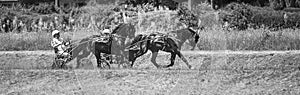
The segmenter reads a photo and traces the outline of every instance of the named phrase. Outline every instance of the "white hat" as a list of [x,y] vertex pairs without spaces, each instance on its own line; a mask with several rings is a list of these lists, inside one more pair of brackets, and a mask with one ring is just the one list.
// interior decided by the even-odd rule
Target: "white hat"
[[110,34],[110,30],[109,29],[105,29],[101,32],[105,34]]
[[52,37],[53,36],[56,34],[60,33],[60,31],[56,30],[55,29],[52,33]]

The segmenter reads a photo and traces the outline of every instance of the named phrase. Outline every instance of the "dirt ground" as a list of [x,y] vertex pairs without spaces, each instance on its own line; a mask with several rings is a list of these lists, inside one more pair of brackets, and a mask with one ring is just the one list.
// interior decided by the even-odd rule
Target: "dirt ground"
[[[116,67],[112,69],[97,69],[99,68],[88,69],[51,70],[44,68],[48,66],[51,57],[51,53],[40,53],[26,52],[16,54],[16,52],[7,53],[0,53],[1,68],[0,73],[0,94],[9,95],[74,95],[112,95],[119,94],[123,95],[130,94],[139,94],[162,95],[166,94],[185,95],[216,95],[243,95],[247,94],[270,95],[300,95],[300,51],[281,51],[251,52],[235,52],[229,51],[207,52],[204,51],[200,52],[184,52],[184,54],[194,68],[193,70],[188,70],[186,65],[182,61],[177,58],[174,66],[167,69],[156,69],[149,60],[150,54],[148,54],[138,59],[133,69],[121,69]],[[170,55],[162,53],[159,56],[157,60],[160,64],[168,64]],[[1,61],[7,59],[11,57],[10,61]],[[9,65],[9,62],[11,62],[15,65]],[[25,66],[29,64],[33,66]],[[29,56],[34,55],[35,57]],[[33,60],[34,62],[28,61]]]
[[209,95],[213,94],[226,95],[243,95],[247,94],[270,95],[300,95],[300,74],[299,70],[288,70],[284,72],[276,70],[243,70],[238,71],[230,70],[205,70],[199,71],[161,70],[86,70],[64,71],[42,70],[4,70],[0,72],[1,94],[16,95],[22,94],[33,95],[63,95],[61,94],[70,95],[100,95],[104,94],[113,95],[117,94],[124,95],[132,94],[137,95],[151,94],[159,95],[163,94],[178,95],[197,95],[204,94]]

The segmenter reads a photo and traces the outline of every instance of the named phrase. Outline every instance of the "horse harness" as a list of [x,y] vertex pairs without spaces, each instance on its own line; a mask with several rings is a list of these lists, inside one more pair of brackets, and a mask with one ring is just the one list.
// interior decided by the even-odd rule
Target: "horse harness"
[[165,42],[169,42],[167,40],[169,37],[169,35],[161,33],[153,33],[149,35],[143,35],[142,39],[134,44],[131,45],[127,47],[126,48],[130,50],[137,50],[135,49],[141,46],[137,46],[144,42],[149,42],[149,44],[151,44],[158,43],[163,45],[163,49],[162,50],[166,49],[164,48],[171,46],[167,43]]
[[165,34],[161,33],[153,33],[148,36],[148,37],[150,40],[150,44],[154,43],[158,43],[163,45],[163,49],[161,50],[163,50],[167,47],[169,47],[169,43],[168,45],[167,40],[169,36]]
[[93,39],[94,41],[100,43],[104,44],[108,44],[112,42],[112,36],[110,35],[105,35],[107,36],[102,35],[98,35],[94,38]]

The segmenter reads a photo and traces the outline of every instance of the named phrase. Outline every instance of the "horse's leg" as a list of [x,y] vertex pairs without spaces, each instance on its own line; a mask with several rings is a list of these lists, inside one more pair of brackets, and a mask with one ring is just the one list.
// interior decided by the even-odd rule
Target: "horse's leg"
[[188,67],[190,70],[192,67],[183,55],[179,50],[175,50],[175,52],[184,62]]
[[102,68],[101,63],[101,52],[99,50],[95,50],[94,53],[94,54],[96,58],[97,67],[100,68]]
[[133,68],[134,64],[134,63],[136,60],[137,59],[133,59],[130,65],[130,68]]
[[178,49],[181,50],[181,48],[184,42],[179,42]]
[[128,61],[131,62],[130,67],[131,69],[134,65],[135,60],[136,62],[137,57],[135,57],[135,55],[136,51],[129,50],[128,55]]
[[161,66],[156,63],[156,58],[158,54],[158,51],[152,51],[152,54],[151,61],[157,68],[161,68]]
[[82,52],[82,54],[78,55],[77,55],[76,59],[77,58],[76,62],[77,62],[76,68],[79,68],[81,63],[80,64],[81,59],[88,57],[90,54],[90,53],[84,50],[80,52]]
[[[107,62],[105,62],[109,69],[110,69],[110,64],[112,63],[110,63],[112,58],[111,57],[110,58],[111,54],[106,54],[102,56],[105,56],[105,61]],[[108,61],[109,61],[109,62],[108,63]],[[100,62],[100,64],[101,64],[101,63]]]
[[163,67],[166,68],[173,66],[175,61],[176,55],[176,53],[172,52],[171,54],[171,58],[170,59],[171,63],[168,65]]
[[195,48],[197,44],[191,39],[188,39],[189,43],[192,47],[193,48],[189,49],[193,51]]

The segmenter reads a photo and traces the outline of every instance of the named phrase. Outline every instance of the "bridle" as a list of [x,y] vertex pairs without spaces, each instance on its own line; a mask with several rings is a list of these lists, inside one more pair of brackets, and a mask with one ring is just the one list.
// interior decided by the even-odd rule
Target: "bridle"
[[[190,27],[189,28],[189,29],[192,34],[192,36],[190,37],[195,38],[194,42],[195,41],[196,42],[196,36],[198,35],[199,29],[196,30]],[[191,32],[192,31],[194,32]],[[197,32],[196,33],[196,31],[197,31]]]

